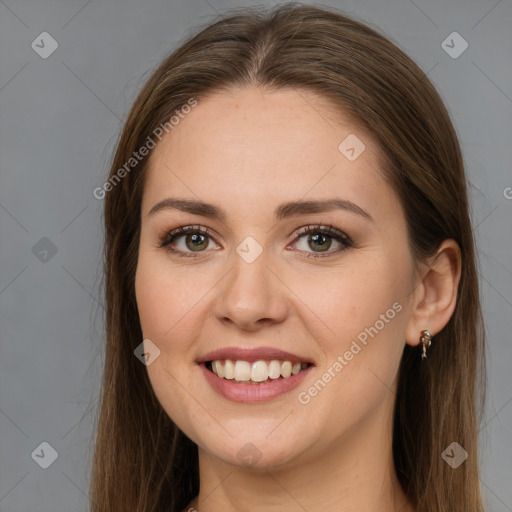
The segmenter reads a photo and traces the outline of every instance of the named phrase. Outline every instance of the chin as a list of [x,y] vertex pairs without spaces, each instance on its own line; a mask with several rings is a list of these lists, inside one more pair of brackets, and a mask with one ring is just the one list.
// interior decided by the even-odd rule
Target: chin
[[256,439],[256,444],[248,440],[241,444],[232,442],[223,447],[216,446],[212,449],[208,449],[209,453],[214,457],[225,463],[240,469],[245,469],[258,472],[262,472],[284,468],[293,463],[300,455],[298,445],[285,447],[281,445],[279,449],[274,443],[269,443],[263,446]]

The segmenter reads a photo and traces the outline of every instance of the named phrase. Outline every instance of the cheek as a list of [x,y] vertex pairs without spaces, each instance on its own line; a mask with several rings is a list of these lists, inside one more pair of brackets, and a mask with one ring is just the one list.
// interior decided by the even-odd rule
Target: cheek
[[361,334],[360,339],[364,339],[366,331],[375,325],[379,333],[374,339],[393,340],[402,328],[408,282],[404,273],[404,267],[398,268],[396,260],[379,255],[374,258],[361,257],[365,264],[359,264],[355,261],[345,267],[338,267],[325,272],[315,272],[310,278],[302,274],[299,279],[290,275],[287,282],[293,282],[293,289],[304,305],[303,309],[317,326],[316,333],[323,336],[322,348],[331,356],[349,348],[351,341]]
[[160,350],[159,356],[146,367],[153,390],[158,400],[168,415],[181,428],[190,433],[193,429],[194,420],[201,424],[201,418],[190,419],[194,416],[194,410],[190,410],[190,397],[185,390],[190,389],[193,383],[190,373],[191,363],[191,341],[199,335],[194,329],[198,323],[193,320],[193,315],[198,309],[194,308],[200,297],[200,291],[194,291],[194,287],[179,281],[180,272],[171,273],[162,256],[151,250],[140,250],[135,280],[135,291],[141,326],[144,339],[150,339]]
[[351,421],[345,416],[348,410],[355,421],[380,404],[392,388],[405,342],[404,336],[407,317],[407,292],[408,288],[407,267],[398,255],[387,258],[381,255],[372,259],[366,258],[364,265],[340,268],[325,276],[317,276],[314,284],[302,280],[302,285],[294,289],[315,314],[314,322],[318,329],[309,329],[316,334],[324,356],[318,389],[304,390],[317,405],[332,406],[331,414],[340,425]]
[[146,251],[140,250],[135,280],[135,292],[142,330],[144,337],[162,340],[172,337],[182,320],[190,314],[195,302],[199,301],[200,293],[190,280],[180,277],[187,273],[175,272],[171,273],[165,261],[165,257],[150,250]]

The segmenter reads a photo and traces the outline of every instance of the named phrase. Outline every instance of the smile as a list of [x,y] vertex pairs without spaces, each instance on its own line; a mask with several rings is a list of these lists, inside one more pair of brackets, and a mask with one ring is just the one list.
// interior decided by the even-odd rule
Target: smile
[[309,363],[305,362],[301,362],[293,363],[288,360],[260,360],[252,362],[241,360],[234,361],[230,359],[222,360],[218,359],[206,363],[206,368],[222,379],[231,380],[235,382],[256,385],[279,379],[287,379],[295,375],[308,368]]
[[300,385],[315,368],[315,362],[305,354],[296,354],[269,346],[265,347],[241,347],[231,346],[212,351],[199,357],[196,362],[203,375],[210,386],[217,394],[226,399],[236,402],[254,403],[271,400],[279,396],[284,395]]

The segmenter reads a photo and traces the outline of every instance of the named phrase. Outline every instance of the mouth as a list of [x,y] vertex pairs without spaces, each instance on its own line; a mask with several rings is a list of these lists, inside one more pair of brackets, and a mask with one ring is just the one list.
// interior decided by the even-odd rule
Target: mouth
[[221,379],[228,380],[240,384],[261,385],[273,381],[288,379],[292,376],[300,373],[312,365],[307,362],[293,362],[289,360],[259,360],[252,362],[243,360],[219,359],[208,361],[204,363],[207,370],[211,372]]
[[315,363],[303,356],[269,347],[254,348],[250,349],[229,347],[211,352],[196,361],[206,380],[214,391],[230,401],[252,403],[270,400],[290,392],[306,379],[315,367]]

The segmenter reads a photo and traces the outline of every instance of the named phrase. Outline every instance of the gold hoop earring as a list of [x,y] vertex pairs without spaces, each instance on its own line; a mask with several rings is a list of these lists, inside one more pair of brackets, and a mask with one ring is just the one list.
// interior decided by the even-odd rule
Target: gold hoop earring
[[426,359],[426,349],[431,346],[432,334],[427,330],[422,330],[421,333],[420,340],[423,346],[422,359]]

